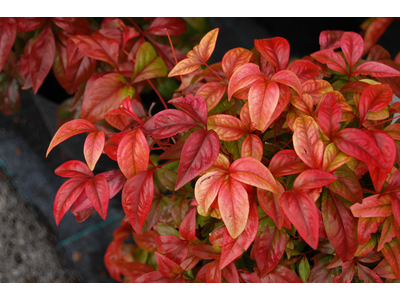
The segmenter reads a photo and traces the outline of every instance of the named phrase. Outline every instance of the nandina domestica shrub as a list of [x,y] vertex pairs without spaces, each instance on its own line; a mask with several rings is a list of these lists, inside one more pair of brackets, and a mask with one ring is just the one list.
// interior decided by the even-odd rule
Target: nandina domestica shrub
[[[372,21],[366,32],[370,35],[368,48],[361,35],[353,32],[323,31],[320,36],[321,49],[308,56],[289,62],[290,49],[288,41],[281,37],[254,40],[255,49],[236,48],[227,52],[220,63],[206,64],[215,49],[219,29],[209,31],[194,48],[171,68],[168,75],[182,82],[166,108],[152,116],[143,107],[138,97],[143,84],[152,83],[146,79],[165,76],[163,60],[148,42],[139,43],[135,56],[129,55],[131,65],[129,76],[119,64],[119,56],[109,56],[110,46],[93,49],[98,43],[84,35],[72,36],[68,39],[80,58],[101,60],[106,63],[103,71],[90,77],[82,97],[80,117],[61,126],[51,142],[47,153],[63,141],[77,134],[89,133],[83,146],[86,163],[76,160],[67,162],[55,170],[57,175],[69,178],[59,189],[54,204],[54,214],[57,225],[70,208],[78,221],[83,221],[95,211],[106,220],[109,199],[121,191],[122,206],[126,216],[115,233],[103,259],[109,272],[116,281],[136,282],[400,282],[400,124],[394,115],[400,112],[400,103],[392,103],[393,93],[399,96],[400,81],[400,55],[392,61],[389,53],[374,42],[382,32],[373,33],[378,19]],[[118,163],[119,169],[94,175],[93,171],[99,158],[103,153]],[[132,236],[136,244],[124,242]]]

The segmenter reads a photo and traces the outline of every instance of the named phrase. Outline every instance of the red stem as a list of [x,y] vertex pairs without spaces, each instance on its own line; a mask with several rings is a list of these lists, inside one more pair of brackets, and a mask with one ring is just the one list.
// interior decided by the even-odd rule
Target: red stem
[[222,81],[226,84],[228,85],[228,83],[222,78],[209,66],[208,65],[207,63],[204,63],[206,67],[208,67],[213,74],[215,75]]
[[149,170],[149,171],[152,170],[159,168],[163,166],[179,160],[181,159],[179,158],[177,159],[175,159],[167,162],[161,165],[156,166],[150,169]]

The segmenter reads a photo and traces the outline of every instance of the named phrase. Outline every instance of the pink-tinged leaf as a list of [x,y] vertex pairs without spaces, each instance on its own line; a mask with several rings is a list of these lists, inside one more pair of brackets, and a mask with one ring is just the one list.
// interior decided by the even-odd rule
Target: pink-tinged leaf
[[261,283],[300,283],[304,282],[292,271],[292,269],[282,265],[278,264],[274,270],[270,273],[261,278]]
[[161,271],[153,271],[155,272],[150,272],[143,275],[139,277],[135,280],[135,283],[174,283],[176,280],[176,278],[169,278],[165,277]]
[[131,80],[134,83],[140,82],[148,79],[160,77],[165,77],[167,74],[167,69],[163,60],[159,57],[157,57],[157,54],[154,48],[149,42],[144,42],[146,43],[141,44],[136,54],[135,64],[135,68]]
[[343,262],[350,261],[358,248],[357,231],[357,221],[353,216],[350,210],[350,205],[349,205],[339,198],[334,196],[330,191],[324,189],[321,205],[322,214],[324,225],[328,239]]
[[209,172],[204,175],[198,179],[196,183],[194,193],[195,191],[195,197],[200,206],[203,210],[203,211],[207,212],[211,205],[217,197],[219,190],[221,186],[224,181],[227,174],[225,172],[217,171],[212,171],[214,172]]
[[397,70],[393,68],[382,63],[369,61],[362,64],[355,68],[352,73],[352,76],[363,75],[370,75],[373,77],[395,77],[400,76],[400,71]]
[[259,223],[258,218],[257,204],[253,200],[250,205],[248,218],[247,223],[244,230],[236,239],[232,238],[227,227],[225,230],[223,236],[223,240],[222,249],[219,267],[221,270],[230,265],[233,261],[244,253],[250,246],[253,242],[257,234],[258,226]]
[[359,218],[358,223],[357,232],[358,240],[361,245],[367,243],[371,238],[370,233],[375,233],[378,229],[380,225],[384,220],[384,217],[380,217],[376,218],[375,217],[369,218],[361,218],[363,217]]
[[347,74],[346,63],[342,56],[340,54],[336,53],[331,49],[324,49],[326,50],[321,50],[314,53],[310,55],[310,56],[319,62],[325,64],[331,69],[342,74]]
[[255,240],[253,251],[254,251],[255,259],[260,270],[261,275],[269,273],[275,269],[282,257],[285,250],[286,245],[287,241],[287,235],[285,230],[278,230],[274,223],[270,222],[263,229],[262,227],[260,234]]
[[361,57],[364,49],[364,42],[361,36],[358,34],[354,32],[345,32],[342,36],[340,40],[340,45],[346,59],[349,65],[349,69],[352,70],[355,65]]
[[140,262],[134,261],[113,260],[112,263],[117,267],[118,267],[119,271],[132,282],[135,282],[137,278],[138,278],[145,274],[152,272],[154,272],[154,269],[148,265],[145,264]]
[[182,60],[177,64],[175,66],[170,72],[167,77],[172,77],[180,75],[185,75],[195,71],[201,66],[202,66],[202,63],[198,60],[194,58],[187,58]]
[[68,161],[60,166],[55,170],[55,174],[59,176],[63,177],[72,178],[70,177],[78,178],[76,177],[89,178],[94,177],[94,176],[92,172],[85,163],[75,160],[70,160],[72,161]]
[[259,40],[254,41],[255,46],[262,56],[264,56],[268,61],[274,67],[276,72],[280,71],[285,69],[289,60],[290,46],[287,40],[281,37],[276,37],[272,38]]
[[383,247],[382,252],[384,256],[392,268],[398,279],[400,279],[400,244],[397,238],[395,238],[390,242],[385,244],[384,249]]
[[227,141],[235,141],[241,138],[246,132],[244,125],[239,119],[233,116],[224,114],[211,115],[213,116],[208,117],[207,122],[207,128],[210,130],[214,130],[218,135],[220,140]]
[[109,198],[111,199],[121,190],[124,185],[126,181],[126,179],[122,172],[119,170],[112,170],[105,172],[101,173],[106,179],[108,183],[109,187]]
[[169,278],[173,278],[177,277],[182,274],[183,274],[184,270],[180,266],[170,259],[162,255],[157,252],[155,252],[155,256],[157,261],[157,264],[159,268],[161,273],[166,277]]
[[222,277],[221,271],[218,266],[219,265],[219,261],[218,260],[214,260],[209,266],[207,270],[206,277],[206,283],[221,283]]
[[118,41],[112,38],[108,38],[100,35],[94,35],[90,36],[84,35],[75,35],[70,38],[85,55],[94,59],[106,62],[115,68],[118,66],[119,45]]
[[241,157],[252,157],[258,160],[259,161],[261,161],[263,156],[263,144],[260,138],[256,135],[250,134],[244,140],[242,144],[241,151]]
[[350,260],[345,262],[341,265],[342,269],[342,274],[341,272],[340,276],[336,276],[333,278],[333,282],[336,283],[351,283],[352,280],[355,274],[355,264],[354,260]]
[[65,214],[70,208],[82,193],[85,189],[86,179],[84,178],[72,178],[65,182],[59,189],[56,195],[54,205],[54,215],[57,227]]
[[118,146],[119,146],[120,141],[124,138],[127,133],[128,132],[121,132],[119,133],[113,134],[105,143],[104,149],[103,149],[107,156],[111,158],[113,160],[117,161]]
[[234,263],[231,263],[222,270],[222,277],[223,277],[230,283],[239,283],[239,276],[238,272]]
[[318,111],[318,123],[323,132],[331,139],[334,135],[340,128],[339,122],[342,121],[342,111],[335,98],[332,94],[328,94],[324,99]]
[[369,172],[375,189],[378,193],[381,191],[386,181],[388,175],[391,171],[395,161],[396,155],[396,146],[394,141],[390,135],[384,131],[380,130],[368,130],[364,132],[366,132],[375,142],[378,146],[382,154],[382,156],[386,164],[387,168],[385,169],[379,168],[374,166],[368,165]]
[[246,226],[249,214],[249,202],[248,195],[246,190],[240,182],[230,177],[223,183],[219,191],[218,196],[218,204],[220,208],[221,217],[225,224],[230,236],[235,239],[243,232]]
[[195,239],[196,235],[196,209],[191,209],[182,222],[179,228],[179,233],[182,238],[188,241],[192,241]]
[[[155,241],[155,245],[157,249],[157,251],[161,253],[162,254],[167,254],[171,253],[175,251],[180,247],[185,244],[187,244],[187,242],[175,236],[169,235],[160,235],[156,237]],[[137,235],[136,233],[133,235]]]
[[396,235],[396,234],[393,227],[392,228],[391,223],[389,218],[386,218],[384,222],[383,223],[381,234],[377,248],[377,251],[381,251],[386,243],[391,241]]
[[388,106],[392,100],[393,96],[393,92],[388,84],[378,84],[376,85],[370,85],[364,89],[361,95],[359,104],[358,108],[360,113],[360,123],[362,124],[367,118],[367,113],[371,111],[374,112],[378,112]]
[[345,31],[339,30],[327,30],[321,32],[319,38],[319,43],[320,45],[322,50],[327,49],[331,49],[333,50],[337,49],[341,46],[340,44],[340,40],[344,32]]
[[321,68],[315,64],[309,61],[303,59],[299,59],[292,62],[291,62],[287,68],[287,70],[291,71],[297,76],[301,83],[302,83],[308,80],[315,80],[315,78],[319,76]]
[[391,279],[396,279],[397,277],[391,266],[385,258],[372,270],[380,277]]
[[26,32],[33,31],[40,28],[41,27],[45,24],[46,20],[46,18],[42,17],[22,17],[24,18],[20,18],[18,22],[18,31],[21,32]]
[[353,128],[348,128],[341,130],[334,136],[333,141],[338,148],[343,152],[351,156],[368,164],[373,165],[380,168],[386,168],[386,164],[381,152],[379,148],[373,140],[366,133],[361,130]]
[[87,181],[85,187],[85,191],[91,203],[101,217],[105,220],[107,214],[109,199],[109,187],[108,183],[106,179],[103,174],[98,174],[93,178]]
[[82,119],[76,119],[78,120],[73,120],[66,123],[61,126],[56,133],[51,141],[47,151],[46,156],[47,157],[51,150],[56,146],[67,139],[75,135],[86,132],[96,132],[98,131],[96,127],[90,122]]
[[279,193],[276,195],[268,191],[263,189],[257,188],[257,197],[259,204],[263,210],[267,213],[267,215],[271,217],[279,230],[281,230],[285,220],[285,215],[283,210],[279,202],[281,197],[285,190],[281,183],[276,180],[276,183],[278,187]]
[[1,71],[6,60],[11,50],[15,40],[17,31],[17,24],[15,18],[2,18],[0,22],[0,71]]
[[312,99],[313,101],[313,105],[315,105],[319,104],[321,100],[323,95],[325,95],[325,94],[333,91],[333,88],[330,83],[324,80],[318,80],[320,79],[315,80],[313,79],[303,82],[302,85],[303,93],[303,97],[305,97],[305,95],[309,95]]
[[345,164],[333,172],[333,175],[337,177],[337,181],[334,182],[329,185],[328,188],[337,194],[354,204],[357,203],[361,203],[363,198],[363,194],[361,186],[354,172],[349,169]]
[[376,43],[389,26],[394,20],[394,18],[390,17],[379,17],[367,21],[371,21],[371,22],[365,30],[364,37],[364,44],[365,42],[363,55],[367,54],[370,50],[372,46],[376,44]]
[[221,226],[216,229],[209,235],[209,239],[212,245],[216,250],[221,251],[223,244],[223,235],[225,231],[225,226]]
[[98,132],[93,132],[88,135],[85,141],[84,148],[84,153],[85,159],[90,170],[92,171],[95,167],[95,166],[103,151],[104,146],[105,142],[105,133],[102,131],[96,131]]
[[321,170],[311,169],[312,170],[307,170],[301,173],[295,180],[293,185],[293,189],[297,189],[302,190],[304,191],[309,189],[313,189],[325,186],[337,180],[337,177],[333,175],[332,174]]
[[271,79],[272,81],[280,83],[289,87],[290,87],[296,91],[299,96],[302,96],[302,86],[300,81],[296,74],[291,71],[287,70],[283,70],[274,74]]
[[136,175],[127,181],[122,191],[122,206],[127,217],[134,230],[138,233],[140,232],[147,215],[150,209],[153,198],[154,192],[153,171],[146,171],[148,172],[143,172]]
[[188,95],[185,97],[181,97],[170,100],[168,103],[172,104],[176,107],[181,109],[191,116],[194,119],[200,122],[206,126],[207,126],[207,113],[208,115],[207,105],[204,99],[200,96],[196,95],[197,96]]
[[114,239],[108,246],[105,253],[104,258],[104,263],[108,272],[113,279],[119,282],[121,282],[121,273],[119,269],[113,262],[117,260],[121,259],[121,247],[123,243],[124,239]]
[[183,112],[175,109],[166,109],[154,115],[151,119],[146,122],[142,128],[143,132],[147,135],[151,135],[154,139],[161,139],[170,137],[176,135],[177,133],[186,131],[194,127],[198,127],[198,125],[190,116]]
[[293,141],[295,151],[302,161],[310,167],[314,169],[319,169],[322,165],[323,154],[324,150],[322,141],[319,134],[319,129],[318,125],[313,118],[309,116],[297,118],[293,126],[294,130]]
[[249,101],[249,109],[251,120],[254,124],[255,128],[261,131],[265,129],[270,120],[277,105],[279,98],[279,87],[277,83],[270,81],[269,82],[265,79],[260,79],[252,84],[250,88],[248,96]]
[[230,167],[230,177],[235,179],[243,183],[250,185],[270,191],[274,193],[274,194],[278,194],[278,188],[276,184],[275,180],[270,171],[259,161],[252,157],[244,157],[238,159],[234,161]]
[[178,177],[176,183],[175,190],[177,190],[209,168],[210,168],[215,161],[217,159],[220,147],[220,142],[217,133],[214,131],[208,131],[204,129],[200,129],[191,134],[187,140],[182,150],[181,158],[178,169]]
[[390,195],[374,195],[363,199],[362,203],[357,203],[352,206],[351,210],[354,216],[357,217],[369,218],[374,217],[387,217],[393,214]]
[[207,260],[216,259],[214,260],[219,260],[221,255],[220,251],[216,250],[213,246],[209,245],[197,245],[190,247],[190,252],[194,255],[202,259]]
[[270,172],[272,173],[274,177],[279,177],[296,174],[300,173],[308,169],[309,167],[303,163],[303,162],[298,156],[294,150],[282,150],[275,154],[271,160],[269,167]]
[[240,48],[235,48],[226,52],[222,60],[222,68],[228,80],[232,77],[233,73],[241,66],[250,62],[251,57],[254,56],[252,52],[246,49],[242,48],[238,47]]
[[82,104],[81,117],[89,121],[94,122],[101,120],[110,111],[119,107],[120,101],[128,96],[133,96],[134,92],[133,87],[128,85],[125,79],[122,75],[115,73],[109,73],[95,80],[90,88],[85,90],[84,99]]
[[253,84],[253,83],[261,78],[265,77],[260,70],[258,65],[250,63],[247,63],[238,68],[233,74],[229,81],[228,90],[228,97],[229,101],[238,91],[238,94],[249,90],[249,86]]
[[279,88],[279,96],[278,103],[271,117],[269,122],[266,125],[263,131],[264,132],[276,121],[281,114],[286,108],[290,101],[291,95],[291,93],[290,88],[284,85],[278,84]]
[[250,116],[249,105],[247,101],[243,106],[240,112],[240,119],[244,125],[246,130],[249,132],[253,132],[255,129],[254,125],[255,125],[251,120]]
[[152,34],[162,36],[167,36],[167,32],[168,30],[168,34],[172,36],[177,35],[181,35],[185,33],[187,29],[187,26],[183,18],[179,17],[157,17],[151,24],[149,28],[147,29],[145,33],[148,34]]
[[306,193],[300,190],[296,190],[292,191],[287,191],[282,194],[280,201],[283,210],[288,218],[293,224],[296,228],[302,238],[314,249],[316,249],[318,245],[319,231],[319,225],[318,210],[312,198]]
[[55,54],[56,48],[54,35],[49,25],[47,25],[41,32],[34,41],[31,48],[29,56],[29,73],[33,91],[36,94],[43,82],[46,77],[50,71],[54,61]]
[[215,108],[221,100],[225,93],[227,89],[227,88],[226,84],[219,82],[210,82],[203,84],[198,90],[196,94],[196,95],[202,97],[206,102],[208,112]]
[[123,174],[129,179],[138,174],[142,172],[146,171],[149,163],[149,156],[150,152],[147,140],[140,128],[137,128],[126,134],[119,144],[118,149],[117,157],[119,166]]

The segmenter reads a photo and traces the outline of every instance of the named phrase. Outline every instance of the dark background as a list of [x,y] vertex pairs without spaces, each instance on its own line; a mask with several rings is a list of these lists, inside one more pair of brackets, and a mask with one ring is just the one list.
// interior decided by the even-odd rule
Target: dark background
[[[52,282],[56,281],[89,282],[113,282],[104,267],[103,256],[108,245],[112,239],[112,232],[118,227],[123,214],[119,195],[110,201],[107,220],[103,221],[96,213],[83,223],[77,223],[71,213],[67,213],[57,228],[52,212],[54,200],[57,190],[65,180],[55,175],[54,170],[65,161],[73,159],[84,160],[82,150],[85,136],[80,135],[76,136],[56,147],[46,160],[45,153],[50,141],[57,128],[55,114],[58,104],[70,97],[60,86],[51,72],[36,96],[30,91],[22,92],[21,111],[16,115],[5,117],[0,115],[0,278],[0,282]],[[254,48],[254,40],[279,36],[286,38],[291,46],[291,58],[299,58],[319,50],[319,33],[324,30],[340,30],[361,32],[360,24],[367,18],[213,18],[209,19],[210,29],[220,27],[216,48],[210,63],[221,61],[224,53],[235,47]],[[400,51],[399,29],[400,22],[396,19],[378,42],[394,56]],[[96,172],[112,169],[112,161],[103,155],[97,167]]]

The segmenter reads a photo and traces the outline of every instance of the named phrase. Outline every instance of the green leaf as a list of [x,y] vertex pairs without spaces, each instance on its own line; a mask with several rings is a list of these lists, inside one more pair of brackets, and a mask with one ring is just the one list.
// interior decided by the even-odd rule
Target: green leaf
[[134,73],[132,77],[132,82],[135,83],[148,79],[166,76],[168,71],[164,62],[161,57],[157,57],[157,54],[153,46],[150,43],[146,42],[140,46],[136,55],[136,59]]
[[303,282],[307,282],[308,279],[310,274],[310,266],[308,261],[306,257],[304,255],[299,264],[299,275]]

